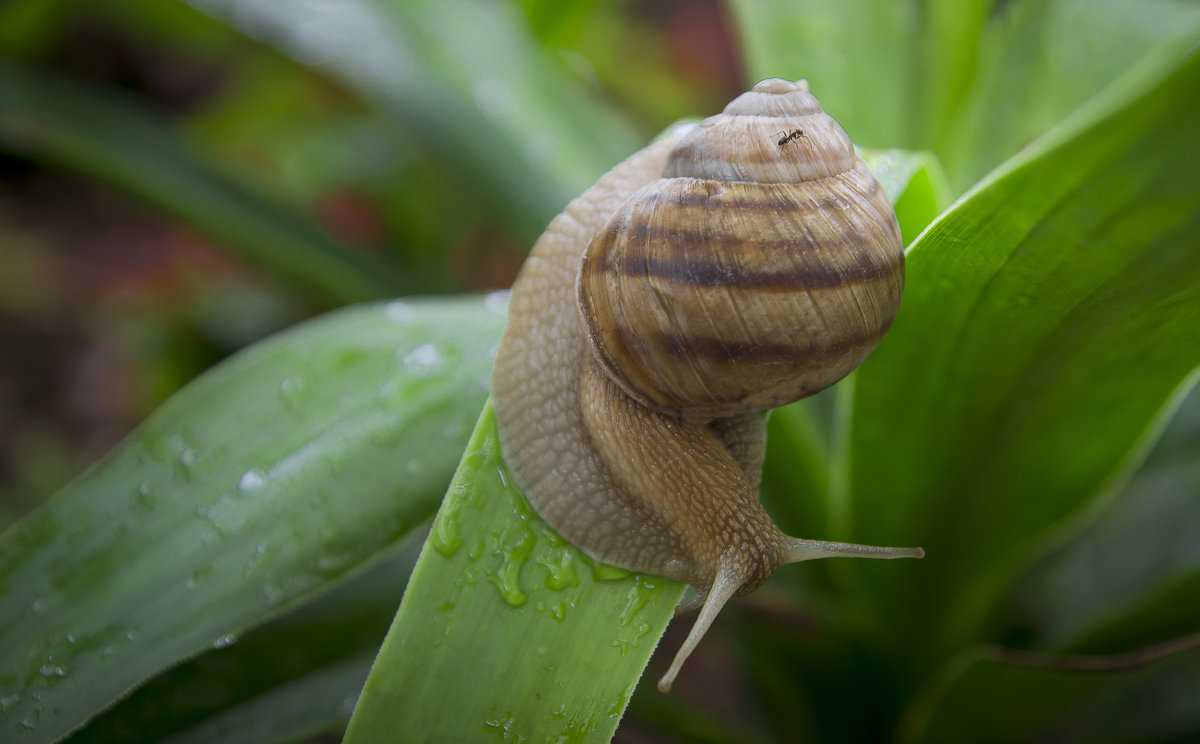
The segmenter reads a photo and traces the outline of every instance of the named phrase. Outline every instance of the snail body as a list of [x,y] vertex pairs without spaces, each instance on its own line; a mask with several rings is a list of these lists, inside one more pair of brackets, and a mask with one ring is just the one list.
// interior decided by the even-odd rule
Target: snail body
[[554,219],[535,246],[512,292],[508,322],[496,359],[491,390],[502,450],[514,478],[539,514],[565,538],[599,561],[630,570],[658,574],[695,586],[702,613],[659,687],[665,691],[726,600],[758,587],[779,565],[827,556],[920,557],[922,550],[811,541],[787,536],[776,527],[757,499],[766,437],[763,412],[817,392],[844,377],[871,352],[898,310],[903,280],[903,247],[893,210],[875,179],[837,123],[823,111],[804,83],[770,78],[682,136],[655,142],[618,165]]

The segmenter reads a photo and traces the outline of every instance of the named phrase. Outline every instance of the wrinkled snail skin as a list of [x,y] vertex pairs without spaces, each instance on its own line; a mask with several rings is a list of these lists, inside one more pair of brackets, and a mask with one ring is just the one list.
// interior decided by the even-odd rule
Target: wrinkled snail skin
[[836,122],[821,110],[805,83],[767,79],[686,134],[654,143],[618,165],[554,219],[535,246],[514,287],[507,324],[494,368],[491,391],[502,450],[514,478],[539,514],[566,539],[601,562],[663,576],[696,586],[701,615],[659,686],[665,691],[726,600],[758,587],[780,565],[819,557],[921,557],[920,548],[888,548],[804,540],[787,536],[776,527],[757,499],[767,432],[762,412],[817,392],[849,373],[871,352],[897,311],[903,282],[903,248],[894,214],[881,188]]
[[580,388],[584,370],[593,363],[575,301],[575,283],[581,254],[590,239],[632,192],[660,176],[666,157],[676,139],[654,143],[619,164],[557,216],[536,243],[512,291],[507,322],[493,370],[490,388],[503,456],[513,476],[541,517],[565,538],[595,558],[614,565],[653,572],[654,556],[681,552],[682,536],[658,520],[642,500],[618,487],[584,425],[580,403]]

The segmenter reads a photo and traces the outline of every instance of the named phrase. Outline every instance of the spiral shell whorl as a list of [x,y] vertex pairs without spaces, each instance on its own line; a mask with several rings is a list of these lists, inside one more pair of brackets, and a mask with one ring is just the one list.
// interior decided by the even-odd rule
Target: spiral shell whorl
[[[723,113],[703,121],[672,150],[661,179],[633,194],[593,239],[584,254],[577,286],[580,311],[594,354],[613,381],[642,404],[686,418],[705,419],[776,407],[821,390],[847,374],[867,356],[889,326],[898,307],[903,280],[902,243],[893,210],[868,167],[858,159],[846,134],[821,108],[805,84],[769,79],[732,102]],[[781,133],[804,132],[780,145]]]
[[[790,184],[833,176],[851,169],[858,159],[850,139],[838,123],[821,109],[819,102],[808,90],[805,81],[793,83],[779,79],[767,79],[732,101],[722,112],[703,121],[685,137],[673,151],[664,169],[664,178],[691,177],[711,180]],[[798,131],[804,134],[780,146],[780,137]]]

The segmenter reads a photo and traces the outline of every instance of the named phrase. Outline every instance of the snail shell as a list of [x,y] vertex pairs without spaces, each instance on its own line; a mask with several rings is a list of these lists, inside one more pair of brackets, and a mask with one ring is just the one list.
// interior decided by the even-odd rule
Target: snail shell
[[923,551],[796,539],[780,532],[757,499],[766,437],[762,412],[817,392],[842,378],[870,353],[897,313],[903,281],[903,248],[894,213],[878,183],[838,124],[823,112],[804,81],[765,80],[686,134],[652,144],[615,167],[553,220],[535,246],[513,290],[508,321],[493,371],[492,394],[501,446],[514,477],[540,515],[562,536],[598,560],[628,569],[661,575],[696,586],[701,615],[659,686],[665,691],[726,600],[759,586],[779,565],[826,556],[921,557]]
[[[849,138],[802,85],[767,80],[694,129],[669,155],[662,178],[640,189],[615,213],[584,253],[578,289],[582,316],[596,357],[613,381],[639,402],[682,417],[706,419],[778,407],[826,388],[859,366],[887,330],[898,308],[903,281],[903,247],[893,210],[867,165],[857,157]],[[800,130],[804,136],[784,145],[777,144],[779,130]]]

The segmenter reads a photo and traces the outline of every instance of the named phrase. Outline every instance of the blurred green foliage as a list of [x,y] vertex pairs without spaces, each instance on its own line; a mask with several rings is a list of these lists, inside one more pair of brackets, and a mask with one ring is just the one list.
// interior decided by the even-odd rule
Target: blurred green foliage
[[[0,16],[0,528],[0,608],[0,739],[293,741],[344,727],[403,590],[415,548],[467,439],[501,320],[499,297],[369,304],[307,321],[348,302],[505,288],[543,225],[602,172],[679,117],[709,114],[761,76],[807,77],[822,103],[863,146],[925,151],[871,162],[918,186],[894,197],[910,245],[908,290],[896,328],[852,380],[774,415],[763,497],[786,530],[807,536],[926,546],[929,559],[903,568],[832,563],[785,572],[725,613],[670,697],[649,690],[579,704],[628,712],[616,737],[630,741],[1181,741],[1200,736],[1196,646],[1200,631],[1200,446],[1194,385],[1200,360],[1200,148],[1191,141],[1200,127],[1200,7],[1184,0],[783,0],[673,1],[299,0],[9,0]],[[540,740],[548,731],[518,716],[558,715],[526,699],[463,737]],[[404,688],[423,660],[377,665],[372,685]],[[637,669],[606,673],[609,688],[633,689]],[[82,471],[157,408],[157,413],[92,470]],[[518,626],[494,658],[522,657]],[[608,723],[571,735],[607,739]],[[663,645],[673,652],[684,628],[672,626]],[[170,399],[189,379],[249,345]],[[476,474],[463,487],[502,488]],[[387,722],[378,703],[358,715]],[[79,473],[47,506],[26,514]]]
[[[719,107],[742,83],[718,7],[661,12],[650,4],[544,3],[427,8],[408,3],[381,10],[368,2],[328,4],[123,2],[17,0],[0,7],[0,105],[4,106],[0,190],[0,338],[10,350],[3,371],[10,394],[0,412],[0,525],[8,523],[105,451],[181,384],[228,353],[304,317],[358,298],[499,288],[511,283],[524,252],[552,215],[600,173],[674,119]],[[681,36],[672,26],[693,15],[702,19],[702,36]],[[695,70],[686,61],[708,53],[714,38],[726,45]],[[469,39],[462,29],[477,28],[488,38]],[[399,15],[376,23],[379,12]]]

